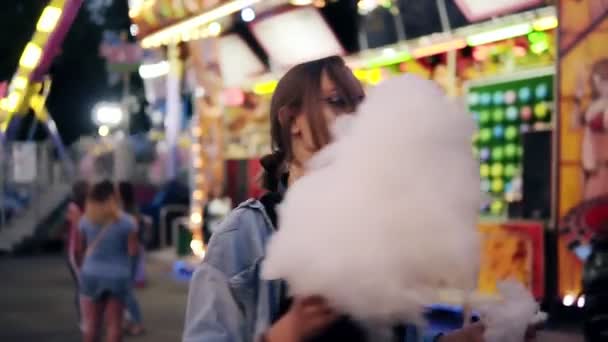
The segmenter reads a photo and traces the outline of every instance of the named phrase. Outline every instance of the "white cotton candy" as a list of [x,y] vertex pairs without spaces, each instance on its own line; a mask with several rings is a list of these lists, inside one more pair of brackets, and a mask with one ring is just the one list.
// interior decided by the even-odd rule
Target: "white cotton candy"
[[547,315],[539,311],[539,306],[530,292],[521,283],[514,281],[506,281],[498,284],[499,297],[492,299],[486,298],[476,305],[476,309],[480,314],[486,328],[484,336],[484,340],[488,342],[521,342],[525,340],[525,333],[529,326],[533,326],[545,320]]
[[422,322],[423,307],[443,300],[448,292],[451,302],[462,303],[475,287],[479,265],[480,247],[476,227],[480,199],[478,165],[472,154],[471,141],[475,125],[461,106],[449,100],[435,83],[412,76],[402,76],[388,81],[371,90],[356,116],[341,118],[334,129],[336,141],[318,154],[310,164],[307,174],[291,186],[279,211],[279,230],[269,244],[262,274],[267,279],[282,278],[286,280],[293,295],[323,295],[339,310],[360,319],[372,320]]

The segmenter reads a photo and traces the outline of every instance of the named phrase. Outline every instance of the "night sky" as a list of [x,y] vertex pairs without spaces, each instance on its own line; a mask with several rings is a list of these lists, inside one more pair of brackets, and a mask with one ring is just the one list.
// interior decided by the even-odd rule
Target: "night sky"
[[[120,85],[109,86],[104,60],[99,56],[99,45],[104,30],[127,31],[130,25],[128,15],[127,0],[85,0],[85,6],[80,12],[66,39],[60,55],[55,59],[51,71],[53,86],[48,102],[48,107],[52,116],[55,120],[64,141],[68,144],[76,140],[80,135],[94,132],[95,126],[91,120],[91,110],[98,101],[118,100],[121,93]],[[2,0],[2,8],[0,15],[0,80],[9,80],[14,72],[23,48],[32,35],[36,21],[48,0]],[[347,51],[351,53],[358,50],[357,28],[359,23],[357,12],[356,0],[342,0],[335,2],[328,1],[328,6],[321,11]],[[441,29],[435,0],[399,0],[407,38],[412,38],[442,30]],[[370,47],[378,46],[395,42],[396,38],[394,27],[388,24],[386,10],[381,8],[368,16],[366,24],[369,33]],[[451,24],[455,27],[466,25],[467,21],[455,5],[453,0],[446,0]],[[242,35],[263,59],[266,57],[247,30],[245,25],[241,23],[231,30]],[[133,74],[132,94],[142,96],[141,82],[137,80],[137,75]],[[148,127],[142,122],[143,112],[134,121],[134,131],[144,130]],[[28,126],[26,121],[19,138],[23,139]],[[44,138],[43,134],[37,138]]]

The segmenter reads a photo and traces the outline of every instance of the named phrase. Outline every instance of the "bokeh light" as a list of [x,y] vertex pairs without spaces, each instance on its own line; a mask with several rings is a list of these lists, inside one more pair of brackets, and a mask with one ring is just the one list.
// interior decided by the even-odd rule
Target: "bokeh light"
[[486,106],[491,104],[492,96],[490,93],[482,93],[480,97],[480,101],[481,105],[482,105]]
[[503,92],[499,91],[496,91],[493,95],[493,101],[494,105],[502,105],[504,101]]
[[548,116],[549,112],[549,110],[548,106],[546,102],[538,102],[534,107],[534,114],[536,118],[540,119],[544,119]]
[[481,190],[484,192],[490,192],[491,184],[489,180],[487,179],[483,179],[481,182]]
[[489,128],[484,128],[479,131],[480,141],[484,143],[488,142],[491,140],[492,136],[492,130]]
[[495,161],[502,161],[504,157],[504,152],[502,147],[501,146],[497,146],[497,147],[492,148],[492,160]]
[[479,152],[479,157],[481,161],[486,161],[490,159],[490,149],[486,147],[482,148],[481,148]]
[[503,164],[499,163],[493,163],[490,171],[492,177],[495,178],[502,177],[504,169]]
[[517,98],[516,92],[513,90],[508,90],[505,94],[504,99],[505,97],[505,103],[508,104],[513,104],[516,102]]
[[502,125],[498,125],[494,127],[493,131],[494,137],[498,138],[502,138],[504,134],[504,128]]
[[518,118],[518,112],[517,107],[513,106],[509,106],[506,110],[506,119],[509,121],[516,121]]
[[490,173],[490,168],[489,164],[481,164],[480,167],[480,175],[482,178],[486,178],[489,177]]
[[491,119],[491,116],[490,111],[486,110],[483,110],[479,112],[479,121],[480,125],[483,125],[489,123]]
[[505,135],[504,133],[505,138],[509,141],[512,141],[516,139],[518,135],[518,130],[516,126],[508,126],[505,130]]
[[532,117],[532,108],[529,106],[525,106],[521,108],[521,112],[520,114],[521,118],[525,121],[529,121]]
[[495,215],[500,215],[504,210],[504,202],[500,200],[496,200],[494,201],[493,201],[490,207],[490,212]]
[[542,83],[538,85],[537,86],[535,90],[535,97],[540,100],[543,100],[548,96],[549,92],[549,88],[546,83]]
[[496,178],[492,180],[491,184],[491,188],[492,192],[497,193],[499,193],[503,191],[504,189],[504,182],[502,178]]
[[507,159],[512,159],[516,158],[518,153],[518,149],[516,145],[514,144],[507,144],[504,149],[504,153]]
[[520,102],[527,103],[531,98],[531,89],[528,87],[523,87],[519,89],[518,93],[518,97],[520,101]]
[[501,108],[496,108],[492,113],[492,118],[493,122],[498,123],[504,121],[505,115],[505,111]]
[[468,102],[470,106],[475,106],[479,103],[480,99],[479,93],[473,92],[469,94],[468,98]]
[[514,177],[517,171],[517,165],[515,164],[507,164],[504,169],[504,176],[508,178],[510,178]]

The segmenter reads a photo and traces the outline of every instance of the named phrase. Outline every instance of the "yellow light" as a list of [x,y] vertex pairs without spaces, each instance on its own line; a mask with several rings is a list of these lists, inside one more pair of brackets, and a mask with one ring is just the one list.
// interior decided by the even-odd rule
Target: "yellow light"
[[154,41],[166,42],[172,40],[172,37],[181,37],[182,32],[192,30],[208,24],[242,10],[243,9],[251,6],[261,1],[262,0],[235,0],[223,4],[211,10],[161,30],[148,36],[142,40],[142,47],[149,47],[154,46]]
[[98,134],[102,137],[107,137],[110,131],[109,127],[105,125],[101,125],[98,129]]
[[558,19],[554,16],[550,16],[548,17],[540,18],[533,23],[533,26],[534,30],[539,31],[543,31],[553,29],[558,27]]
[[435,55],[449,51],[461,49],[467,46],[466,40],[461,39],[458,39],[427,46],[420,47],[413,51],[413,57],[418,58]]
[[288,2],[292,5],[297,6],[305,6],[309,5],[313,3],[313,0],[291,0]]
[[197,169],[198,169],[202,168],[204,164],[202,158],[194,158],[193,163],[193,167]]
[[358,80],[363,81],[365,80],[367,74],[366,70],[360,69],[355,69],[354,68],[353,73]]
[[367,81],[372,85],[376,85],[382,81],[382,74],[381,69],[377,68],[376,69],[372,69],[368,71],[367,77]]
[[202,216],[200,212],[192,212],[190,216],[190,222],[193,224],[197,225],[202,223]]
[[192,136],[196,138],[201,137],[202,133],[202,129],[198,126],[194,126],[196,127],[192,128]]
[[255,84],[253,88],[253,92],[258,95],[264,95],[273,93],[278,83],[277,81],[273,80],[271,81],[263,82]]
[[24,90],[26,89],[29,82],[27,78],[23,76],[16,76],[12,81],[11,86],[15,89]]
[[19,62],[19,65],[25,68],[29,69],[33,69],[37,66],[42,54],[42,50],[39,46],[32,42],[29,42],[26,46],[22,55]]
[[220,35],[222,29],[221,24],[220,24],[217,22],[212,22],[209,26],[209,34],[212,36],[219,36],[219,33]]
[[204,246],[202,241],[198,239],[193,239],[190,244],[190,247],[192,251],[197,257],[202,258],[205,256],[205,251]]
[[197,201],[201,201],[204,197],[204,194],[202,190],[197,190],[193,192],[193,199]]
[[61,16],[62,12],[60,8],[52,6],[47,6],[43,11],[40,17],[36,27],[38,31],[43,32],[49,33],[53,31],[57,24]]
[[17,91],[12,91],[7,97],[6,106],[6,110],[10,112],[16,112],[19,107],[23,99],[23,95],[22,93]]
[[532,26],[528,23],[524,23],[511,26],[504,27],[496,30],[475,34],[471,35],[467,37],[467,41],[470,46],[477,46],[482,45],[515,37],[526,35],[532,31]]
[[199,154],[200,153],[202,149],[201,144],[197,143],[191,145],[191,149],[192,153],[197,154]]
[[[0,110],[8,111],[8,102],[7,98],[1,98],[0,101]],[[0,112],[1,115],[3,113],[1,112]],[[2,119],[1,117],[0,119]]]

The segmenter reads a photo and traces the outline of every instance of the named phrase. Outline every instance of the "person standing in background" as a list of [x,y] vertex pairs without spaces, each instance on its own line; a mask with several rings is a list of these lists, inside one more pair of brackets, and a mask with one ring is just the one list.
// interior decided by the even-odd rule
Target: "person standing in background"
[[85,204],[89,186],[87,182],[83,180],[80,180],[73,184],[71,197],[71,201],[69,202],[66,214],[66,232],[64,236],[64,245],[68,268],[73,279],[75,288],[75,304],[78,322],[79,326],[81,326],[81,320],[79,298],[79,270],[80,266],[77,261],[81,259],[77,254],[78,225],[82,215],[85,210]]
[[132,285],[130,258],[136,254],[138,245],[137,226],[135,220],[120,209],[115,187],[113,183],[106,180],[93,185],[87,198],[85,215],[80,219],[79,228],[78,250],[83,259],[80,277],[80,300],[83,319],[84,334],[84,342],[95,342],[102,336],[100,329],[101,323],[105,322],[106,330],[105,334],[107,342],[118,342],[122,341],[123,310]]
[[145,248],[143,244],[144,238],[144,227],[135,198],[135,193],[133,184],[129,182],[123,181],[118,183],[118,190],[120,197],[120,201],[123,211],[128,215],[132,216],[138,227],[138,244],[137,253],[131,259],[131,275],[132,285],[126,299],[126,307],[129,319],[126,330],[126,334],[130,336],[140,336],[145,332],[142,323],[143,320],[139,303],[135,295],[135,286],[139,281],[143,282],[145,271],[145,260],[144,258]]

